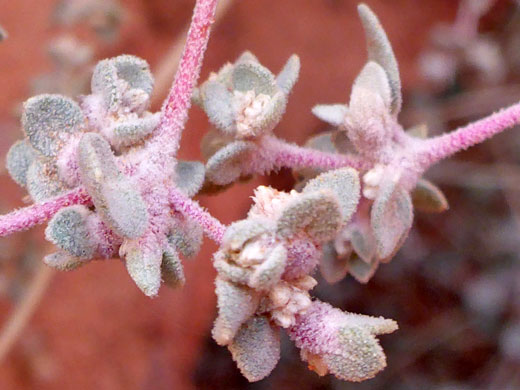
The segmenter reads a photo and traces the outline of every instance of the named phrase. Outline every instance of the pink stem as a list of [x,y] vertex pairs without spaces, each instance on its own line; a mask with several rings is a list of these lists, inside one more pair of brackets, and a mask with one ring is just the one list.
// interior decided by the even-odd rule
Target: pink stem
[[173,207],[173,208],[194,220],[202,227],[209,238],[210,238],[218,244],[220,244],[226,229],[225,225],[224,225],[203,208],[195,201],[187,197],[176,189],[174,188],[170,188],[169,195],[169,199]]
[[55,214],[62,208],[72,205],[81,204],[86,205],[91,203],[91,199],[84,189],[80,187],[42,203],[38,203],[21,209],[16,210],[6,215],[0,216],[0,236],[6,236],[18,231],[26,230],[34,226],[45,222]]
[[482,142],[487,139],[499,133],[520,123],[520,102],[507,108],[452,132],[433,138],[424,141],[421,150],[415,158],[422,168],[425,169],[437,162],[450,156],[460,151]]
[[274,136],[266,136],[261,143],[261,150],[257,159],[260,161],[252,166],[253,170],[257,164],[260,169],[263,160],[274,168],[288,167],[291,168],[303,168],[308,167],[324,169],[324,170],[337,169],[343,167],[352,167],[359,170],[363,170],[371,168],[371,164],[356,157],[346,155],[324,152],[299,146],[295,144],[288,143]]
[[161,119],[157,131],[154,144],[159,145],[159,149],[171,155],[175,155],[179,147],[181,134],[188,116],[188,112],[191,102],[192,91],[195,86],[199,76],[203,57],[209,39],[210,27],[213,22],[217,4],[217,0],[197,0],[186,43],[176,75],[170,92],[162,107],[161,114]]

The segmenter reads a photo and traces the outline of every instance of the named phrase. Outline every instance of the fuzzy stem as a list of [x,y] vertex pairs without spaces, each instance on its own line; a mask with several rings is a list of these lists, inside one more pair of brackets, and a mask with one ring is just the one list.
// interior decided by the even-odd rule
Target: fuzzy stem
[[343,167],[352,167],[359,170],[369,169],[371,164],[353,156],[324,152],[299,146],[295,144],[288,143],[274,136],[268,136],[262,139],[260,156],[259,157],[270,163],[274,168],[288,167],[289,168],[304,168],[308,167],[324,169],[324,170],[337,169]]
[[195,221],[202,227],[207,236],[218,244],[221,244],[226,228],[223,224],[214,217],[207,211],[200,206],[197,202],[187,197],[175,188],[170,188],[169,195],[169,200],[174,208]]
[[[174,43],[167,53],[158,64],[156,69],[154,72],[155,79],[154,88],[152,99],[152,108],[164,100],[170,86],[171,81],[174,77],[175,71],[178,67],[182,53],[189,26],[187,25],[183,32],[179,34]],[[234,0],[219,0],[215,16],[215,26],[225,16],[233,4]]]
[[26,230],[34,226],[45,222],[55,214],[62,208],[72,205],[81,204],[86,205],[91,203],[91,199],[84,189],[80,187],[46,201],[42,203],[38,203],[21,209],[16,210],[6,215],[0,216],[0,237],[9,235],[15,232]]
[[188,111],[190,107],[192,92],[199,77],[204,53],[209,39],[210,27],[213,22],[217,4],[217,0],[197,0],[182,57],[170,92],[162,107],[160,122],[156,132],[155,143],[164,153],[174,156],[178,150],[181,134],[188,116]]
[[416,160],[424,170],[437,162],[450,156],[460,151],[475,145],[503,131],[516,125],[520,124],[520,102],[491,115],[452,132],[433,138],[424,141],[420,152],[415,156]]

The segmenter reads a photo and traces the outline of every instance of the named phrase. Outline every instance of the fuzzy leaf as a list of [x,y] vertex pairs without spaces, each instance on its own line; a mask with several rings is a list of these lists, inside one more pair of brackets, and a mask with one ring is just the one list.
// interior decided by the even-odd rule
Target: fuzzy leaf
[[337,198],[330,190],[322,190],[318,191],[304,193],[296,199],[287,204],[277,222],[277,233],[282,237],[287,237],[298,233],[304,231],[314,239],[320,242],[324,242],[333,238],[336,234],[341,225],[342,221],[341,207]]
[[287,100],[286,96],[282,92],[278,92],[274,94],[265,108],[265,111],[263,115],[261,120],[255,126],[258,130],[254,133],[259,134],[265,134],[265,133],[273,130],[280,121],[284,113],[286,108]]
[[120,103],[122,98],[122,89],[125,86],[118,83],[118,79],[117,70],[112,59],[106,59],[98,62],[94,70],[91,81],[91,89],[93,94],[97,94],[102,97],[105,108],[109,110],[114,111]]
[[241,250],[245,243],[251,239],[266,233],[270,230],[268,228],[265,224],[255,220],[249,219],[245,219],[233,223],[227,228],[223,238],[223,247],[229,248],[234,251]]
[[318,134],[310,138],[306,141],[305,146],[314,149],[330,153],[336,153],[337,151],[333,142],[332,139],[335,133],[331,131],[330,132],[326,132]]
[[200,145],[202,155],[206,161],[212,156],[219,150],[224,147],[228,144],[234,141],[233,137],[229,135],[225,135],[220,131],[212,127],[202,138]]
[[169,242],[184,256],[189,258],[194,256],[199,252],[203,239],[203,228],[197,223],[189,218],[182,221],[176,221],[170,231],[168,238]]
[[339,379],[349,381],[357,382],[373,378],[375,375],[386,367],[386,358],[384,353],[376,338],[371,334],[359,328],[345,327],[339,331],[338,338],[340,342],[341,353],[335,354],[336,353],[325,354],[323,359],[328,367],[329,371]]
[[118,234],[127,238],[137,238],[143,234],[148,224],[148,216],[146,204],[139,193],[119,170],[109,144],[99,135],[95,133],[87,133],[81,138],[78,149],[79,155],[78,160],[82,181],[91,196],[96,209],[102,216],[105,222]]
[[147,62],[143,59],[130,55],[121,55],[112,59],[113,62],[117,70],[118,77],[124,80],[129,84],[131,88],[137,88],[143,90],[150,96],[153,90],[154,79]]
[[78,104],[72,100],[62,95],[42,94],[28,99],[24,104],[22,118],[22,126],[30,141],[32,146],[41,153],[46,156],[56,156],[60,148],[63,141],[63,135],[73,133],[82,129],[85,125],[85,119],[81,110]]
[[212,331],[212,336],[219,345],[227,345],[231,343],[236,333],[239,329],[256,311],[260,301],[260,297],[258,293],[245,286],[238,285],[226,280],[221,277],[217,277],[215,282],[216,286],[216,290],[218,311],[218,316],[214,324]]
[[244,163],[246,163],[248,159],[248,154],[252,152],[256,147],[255,143],[243,141],[235,141],[218,150],[208,161],[206,167],[206,177],[215,184],[222,185],[228,184],[236,180],[240,177]]
[[175,183],[178,189],[186,195],[186,196],[191,197],[195,196],[203,186],[205,177],[205,165],[197,161],[188,161],[178,160],[175,169]]
[[263,290],[267,290],[279,281],[284,272],[287,261],[287,251],[284,246],[280,244],[274,248],[265,260],[258,267],[251,276],[248,285],[256,289]]
[[329,171],[321,174],[307,183],[303,190],[304,193],[308,193],[324,189],[329,190],[336,196],[341,207],[342,219],[343,223],[347,223],[350,219],[355,211],[360,197],[360,184],[358,172],[354,169],[350,168],[342,168],[335,170]]
[[407,235],[413,221],[413,208],[409,194],[393,180],[387,180],[382,183],[371,210],[371,223],[377,245],[377,254],[380,259],[386,259],[390,257],[397,251]]
[[34,202],[41,202],[45,200],[58,195],[64,191],[65,189],[58,179],[57,168],[53,162],[42,158],[37,158],[32,163],[27,171],[26,181],[28,192]]
[[254,90],[256,95],[263,94],[273,96],[277,89],[277,88],[273,74],[266,68],[260,64],[255,62],[244,62],[236,65],[233,70],[232,79],[233,89],[243,92]]
[[276,78],[276,82],[279,88],[287,95],[290,93],[298,78],[300,70],[300,60],[297,55],[293,54],[288,60],[283,68]]
[[323,254],[322,258],[320,262],[320,270],[321,274],[326,281],[330,284],[334,284],[342,280],[347,275],[348,271],[350,254],[343,256],[338,256],[332,244],[330,243],[323,246]]
[[258,381],[269,375],[276,365],[280,357],[280,341],[278,328],[270,324],[269,320],[264,316],[256,316],[251,319],[241,327],[232,343],[228,346],[233,358],[241,372],[250,382]]
[[416,209],[423,212],[434,213],[439,213],[447,210],[449,206],[447,199],[440,189],[432,183],[424,179],[420,179],[411,194],[413,206]]
[[361,218],[350,226],[350,241],[353,249],[357,254],[361,260],[368,264],[371,264],[375,256],[376,252],[376,245],[375,238],[370,225],[369,221],[365,218]]
[[228,262],[226,256],[222,251],[217,251],[214,256],[214,262],[213,264],[218,274],[232,282],[237,283],[243,285],[247,285],[252,273],[251,269],[235,265]]
[[356,82],[352,89],[350,99],[349,113],[343,123],[349,139],[360,154],[367,155],[371,158],[378,158],[379,155],[392,140],[393,130],[392,126],[388,125],[391,120],[389,110],[382,96],[372,88],[366,88],[362,86],[362,82]]
[[312,108],[312,113],[321,120],[326,122],[334,126],[340,126],[344,121],[345,117],[348,113],[348,107],[343,104],[332,104],[328,105],[320,104],[322,105],[317,105]]
[[94,192],[100,192],[100,188],[104,182],[111,180],[117,180],[120,174],[114,155],[108,142],[100,135],[96,133],[85,133],[80,140],[78,147],[78,155],[79,163],[84,184]]
[[356,150],[348,136],[345,131],[335,131],[332,136],[332,141],[337,153],[344,154],[356,154]]
[[201,89],[202,107],[206,113],[211,123],[219,129],[226,133],[232,133],[235,128],[235,115],[232,104],[233,95],[227,88],[225,85],[217,81],[210,81],[205,82]]
[[140,194],[127,179],[123,177],[116,181],[105,183],[102,188],[102,197],[106,209],[103,214],[106,218],[107,224],[118,234],[124,237],[132,239],[139,237],[144,233],[148,225],[148,217],[147,206]]
[[181,262],[176,252],[173,248],[169,247],[164,250],[162,259],[161,268],[161,272],[163,281],[169,286],[173,288],[183,287],[185,283],[185,277],[183,267]]
[[160,287],[161,281],[161,267],[163,259],[163,251],[153,237],[146,236],[141,239],[125,241],[120,249],[120,256],[124,258],[126,262],[126,267],[129,274],[141,291],[146,295],[150,297],[156,296]]
[[59,211],[54,216],[49,222],[45,232],[46,239],[60,248],[75,257],[83,259],[89,259],[93,257],[96,250],[96,245],[91,239],[86,220],[90,212],[87,207],[80,205],[65,207]]
[[191,98],[191,102],[192,104],[202,108],[202,98],[200,90],[200,87],[195,87],[193,90]]
[[254,54],[249,51],[244,51],[237,59],[235,62],[235,64],[243,63],[248,62],[259,62],[257,58]]
[[386,34],[380,22],[377,17],[368,6],[361,3],[358,7],[358,12],[365,31],[367,49],[369,60],[378,63],[384,69],[388,76],[392,93],[392,113],[395,114],[399,113],[402,104],[401,87],[398,65],[393,50]]
[[386,107],[390,109],[392,102],[392,96],[389,81],[385,71],[377,62],[369,61],[364,67],[354,82],[353,89],[360,88],[367,89],[381,97]]
[[146,61],[137,57],[129,55],[122,55],[117,57],[100,61],[96,66],[93,73],[91,87],[93,93],[101,95],[106,108],[112,111],[116,109],[119,104],[121,104],[123,93],[127,88],[126,83],[130,88],[139,89],[150,95],[153,89],[154,80]]
[[377,269],[379,265],[379,261],[375,256],[371,258],[369,262],[359,257],[357,254],[353,254],[348,261],[348,272],[359,282],[364,284],[368,282],[372,277]]
[[126,121],[115,126],[112,130],[113,131],[111,142],[119,147],[132,145],[140,141],[153,132],[159,123],[160,117],[160,112],[147,116]]
[[62,251],[58,251],[58,252],[47,255],[43,258],[43,262],[49,266],[60,271],[70,271],[75,269],[87,263],[88,261],[80,259]]
[[23,187],[26,187],[27,172],[29,167],[36,157],[36,153],[27,140],[21,140],[13,144],[9,150],[6,157],[6,167],[12,179],[18,184]]
[[387,365],[384,353],[375,335],[390,333],[397,329],[397,325],[394,321],[381,318],[377,318],[361,315],[346,313],[332,307],[328,304],[318,301],[314,301],[311,307],[302,315],[298,318],[298,322],[289,331],[289,336],[302,351],[302,358],[307,359],[312,358],[309,363],[318,362],[320,366],[324,366],[325,370],[322,374],[328,371],[340,379],[356,382],[372,378]]

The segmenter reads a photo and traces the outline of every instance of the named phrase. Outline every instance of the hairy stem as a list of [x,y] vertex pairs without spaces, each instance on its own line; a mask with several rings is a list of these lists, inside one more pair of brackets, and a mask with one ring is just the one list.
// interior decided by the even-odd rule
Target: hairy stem
[[197,222],[203,229],[207,236],[218,244],[220,244],[226,229],[225,225],[224,225],[203,208],[195,201],[187,197],[175,188],[171,188],[169,192],[169,200],[171,203],[173,208],[181,213]]
[[416,157],[417,161],[424,170],[435,163],[456,153],[482,142],[503,131],[516,125],[520,124],[520,102],[507,108],[452,132],[424,141],[420,151]]
[[272,164],[273,168],[279,168],[283,167],[294,168],[304,168],[306,167],[319,168],[326,170],[335,169],[348,166],[361,170],[371,168],[370,164],[354,156],[330,153],[316,150],[299,146],[295,144],[288,143],[273,136],[268,136],[263,139],[261,145],[262,150],[258,159],[262,158]]
[[[180,33],[166,55],[162,58],[154,72],[155,78],[154,90],[152,98],[152,106],[155,106],[163,101],[168,91],[171,81],[175,74],[175,70],[178,67],[189,26],[186,26],[182,33]],[[234,0],[219,0],[215,16],[215,26],[227,14]]]
[[21,209],[16,210],[6,215],[0,216],[0,237],[9,235],[15,232],[26,230],[34,226],[45,222],[55,214],[62,208],[72,205],[81,204],[86,205],[91,203],[91,198],[82,187],[80,187],[46,201],[42,203],[38,203]]
[[175,155],[179,147],[180,138],[186,121],[191,103],[192,92],[200,74],[203,56],[207,46],[210,32],[210,27],[214,20],[217,0],[197,0],[187,39],[178,69],[170,92],[162,107],[160,123],[155,138],[155,142],[162,154],[166,153],[170,157]]

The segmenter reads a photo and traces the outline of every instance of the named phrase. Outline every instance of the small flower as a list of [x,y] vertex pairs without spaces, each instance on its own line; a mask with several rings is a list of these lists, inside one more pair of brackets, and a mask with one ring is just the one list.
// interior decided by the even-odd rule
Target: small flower
[[270,71],[259,63],[257,58],[249,52],[244,52],[234,64],[227,63],[216,73],[212,73],[207,81],[201,85],[194,95],[194,101],[202,107],[213,125],[224,134],[233,136],[236,140],[247,139],[252,139],[268,133],[276,126],[284,112],[288,96],[297,79],[299,71],[299,59],[294,54],[289,60],[278,76],[274,76]]
[[233,64],[227,63],[216,73],[212,73],[206,82],[202,83],[195,92],[192,100],[204,109],[210,122],[218,131],[208,132],[203,144],[219,145],[207,153],[208,160],[206,168],[209,181],[219,185],[227,185],[241,176],[241,167],[249,161],[250,154],[257,149],[257,144],[263,136],[270,135],[284,114],[289,94],[298,77],[300,65],[299,58],[295,55],[291,56],[280,73],[276,76],[258,62],[257,58],[249,52],[244,52]]

